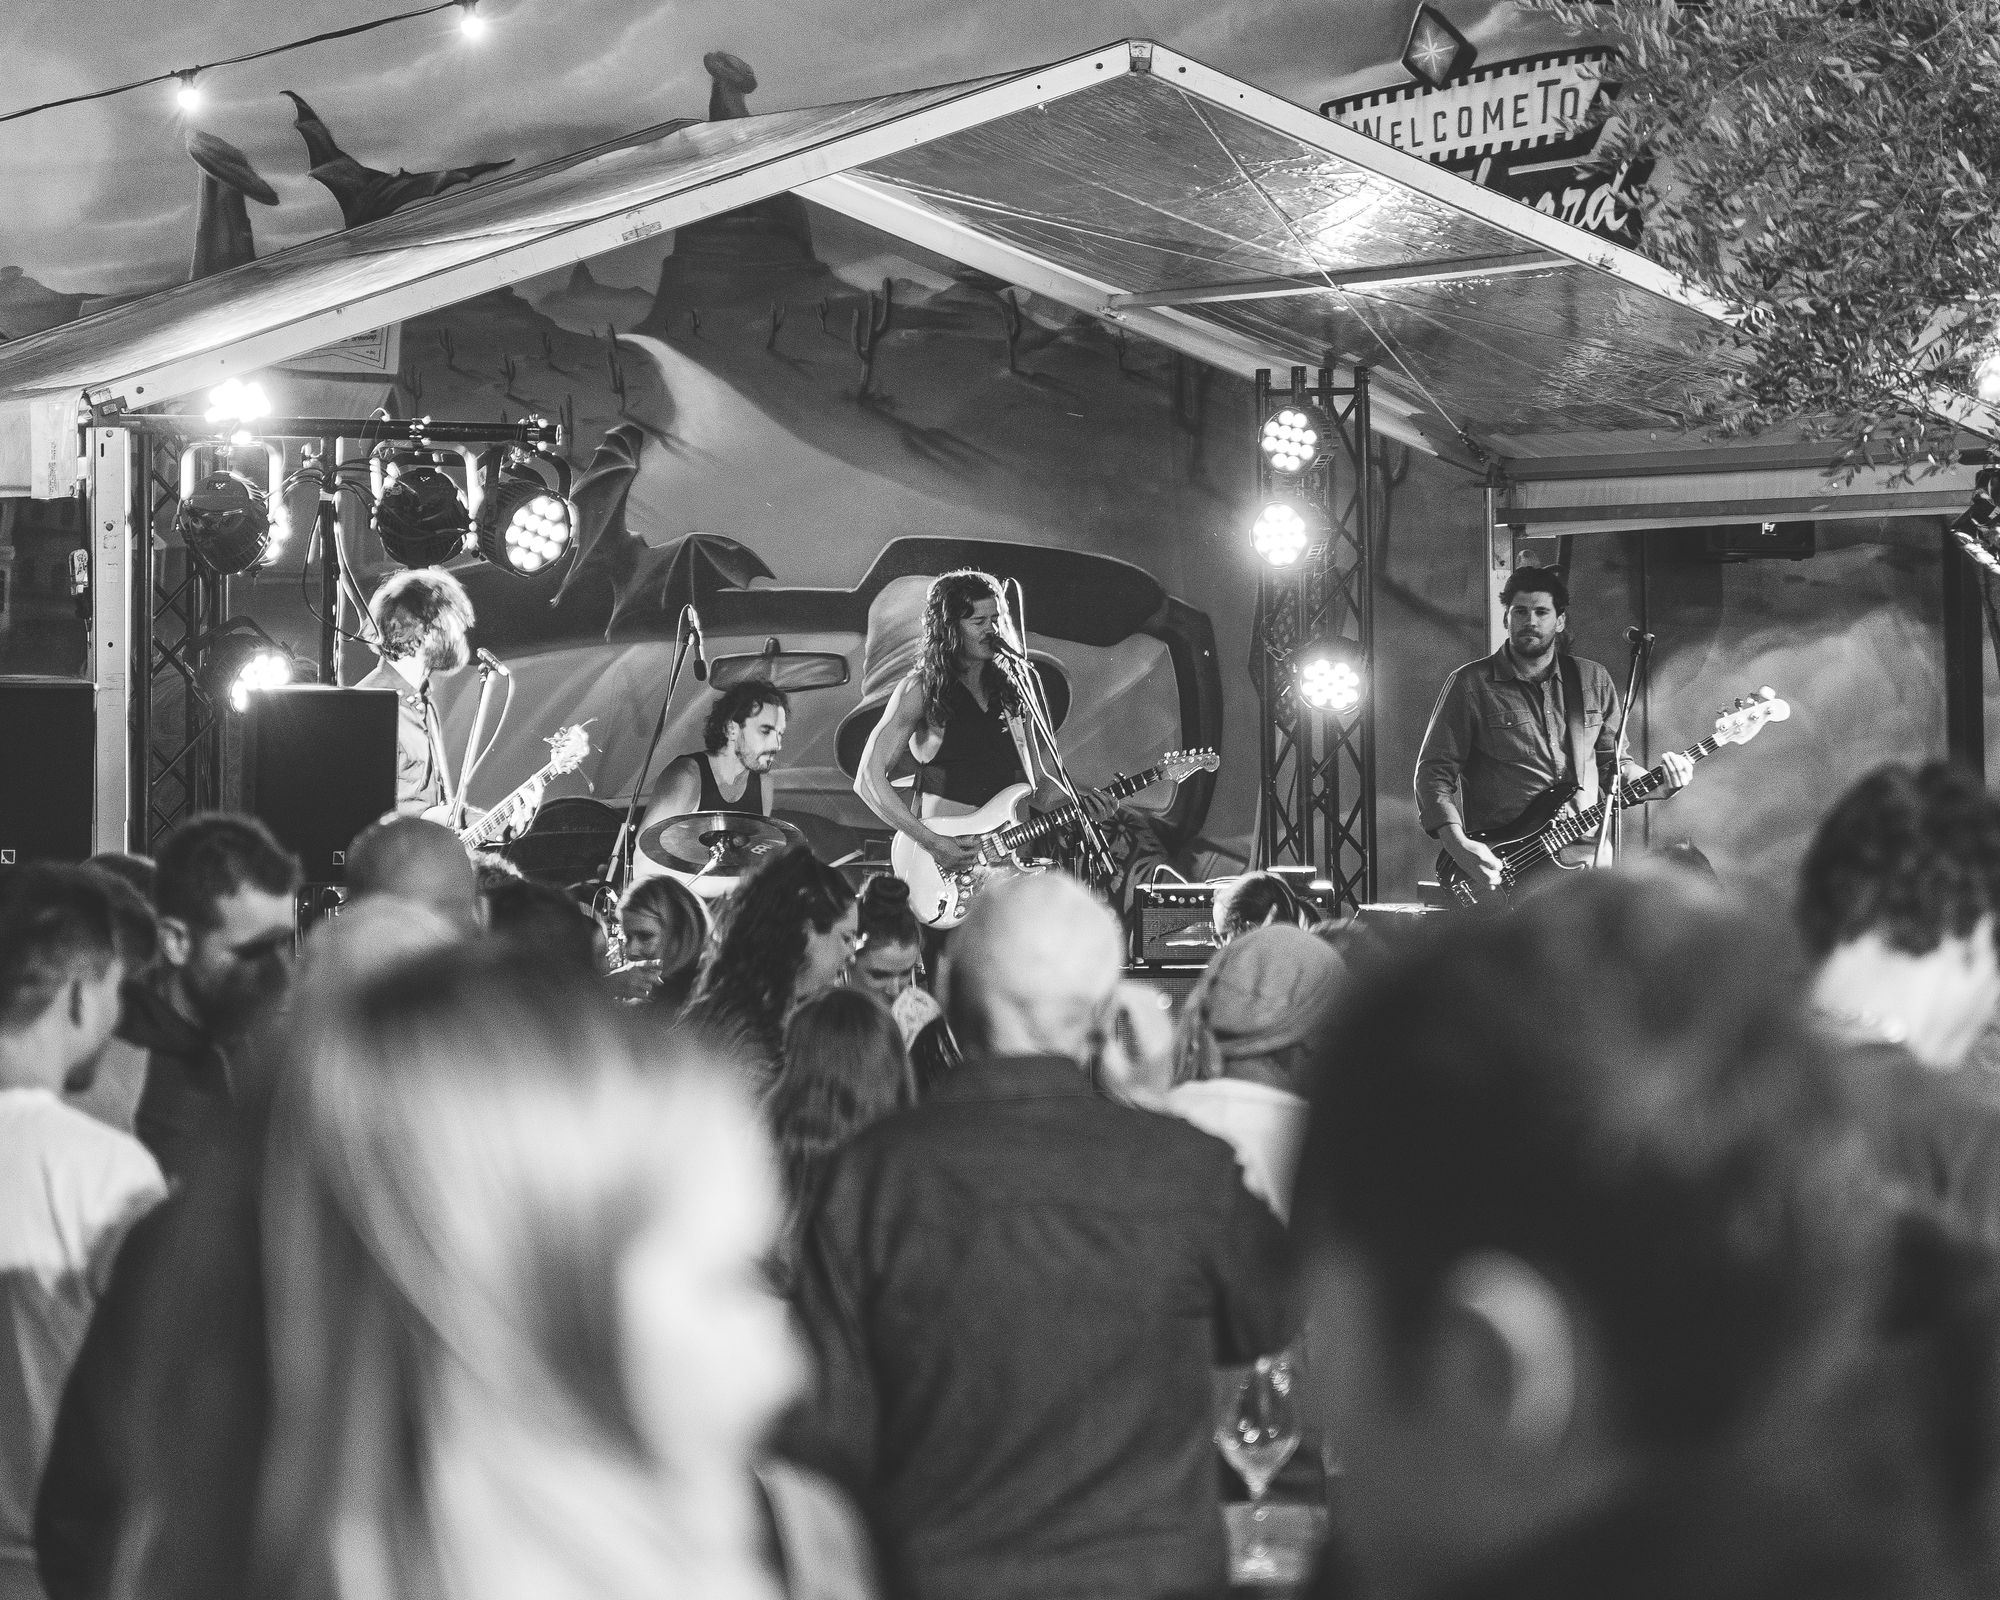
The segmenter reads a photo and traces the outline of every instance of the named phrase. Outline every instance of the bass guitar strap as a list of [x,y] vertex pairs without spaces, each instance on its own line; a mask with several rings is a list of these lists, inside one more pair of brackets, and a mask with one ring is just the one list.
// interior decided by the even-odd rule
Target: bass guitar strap
[[1558,671],[1564,700],[1566,735],[1572,775],[1577,787],[1575,803],[1578,810],[1587,810],[1599,800],[1600,788],[1596,757],[1586,731],[1580,669],[1576,657],[1565,651],[1558,654]]

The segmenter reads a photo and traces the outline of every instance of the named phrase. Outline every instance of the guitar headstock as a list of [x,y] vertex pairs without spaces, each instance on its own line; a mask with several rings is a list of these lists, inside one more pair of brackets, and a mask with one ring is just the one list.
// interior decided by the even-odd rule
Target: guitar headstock
[[1198,772],[1213,772],[1220,767],[1220,755],[1212,749],[1195,749],[1171,751],[1165,754],[1159,764],[1165,781],[1178,783]]
[[564,774],[575,770],[589,754],[590,744],[586,723],[563,728],[548,740],[551,756],[548,767],[551,774]]
[[1714,737],[1718,744],[1746,744],[1758,734],[1767,723],[1785,721],[1791,714],[1791,707],[1771,688],[1765,685],[1753,696],[1739,697],[1733,707],[1724,709],[1716,719]]

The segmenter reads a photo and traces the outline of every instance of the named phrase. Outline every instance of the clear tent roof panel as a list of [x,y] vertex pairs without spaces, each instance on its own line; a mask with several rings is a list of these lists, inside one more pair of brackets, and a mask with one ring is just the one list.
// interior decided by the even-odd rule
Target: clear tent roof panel
[[1155,75],[1127,75],[1092,93],[1037,106],[869,164],[862,172],[974,227],[1085,275],[1138,292],[1513,252],[1526,248],[1519,239],[1351,163],[1325,156],[1285,133],[1202,99]]
[[1688,313],[1649,294],[1583,267],[1564,267],[1494,278],[1359,288],[1334,293],[1220,303],[1194,308],[1202,319],[1293,352],[1297,362],[1315,361],[1328,348],[1371,366],[1390,384],[1429,397],[1456,423],[1487,444],[1510,443],[1508,453],[1541,454],[1535,440],[1587,430],[1648,432],[1671,427],[1691,394],[1712,380],[1716,358],[1692,353],[1680,339]]
[[155,406],[242,372],[795,188],[927,247],[1034,285],[1082,310],[1241,372],[1261,366],[1368,364],[1376,378],[1378,425],[1462,461],[1463,439],[1500,458],[1559,457],[1582,441],[1618,440],[1631,456],[1689,448],[1670,423],[1689,392],[1717,381],[1712,356],[1694,353],[1722,309],[1650,262],[1157,46],[1126,42],[1043,68],[856,103],[658,130],[483,184],[0,348],[0,433],[19,428],[21,411],[85,393],[134,406]]
[[840,140],[951,99],[977,87],[958,84],[862,102],[673,128],[654,138],[629,140],[440,197],[386,218],[328,235],[219,274],[111,308],[83,321],[0,347],[0,393],[91,387],[123,373],[146,370],[495,255],[516,243],[538,240]]

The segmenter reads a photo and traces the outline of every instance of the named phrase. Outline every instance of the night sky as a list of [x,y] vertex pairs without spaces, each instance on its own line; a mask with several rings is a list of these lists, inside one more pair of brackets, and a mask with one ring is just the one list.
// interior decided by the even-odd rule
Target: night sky
[[[340,226],[331,194],[306,176],[306,154],[281,89],[305,95],[349,154],[372,168],[424,170],[514,156],[518,169],[669,118],[704,115],[708,89],[702,54],[725,49],[749,61],[760,77],[753,112],[821,104],[1040,64],[1129,36],[1151,37],[1307,106],[1354,85],[1403,81],[1396,63],[1415,0],[759,0],[482,0],[490,26],[477,44],[462,40],[455,11],[203,76],[197,126],[241,148],[281,202],[250,207],[260,256]],[[179,282],[187,275],[198,180],[169,84],[0,125],[0,263],[68,295],[129,293]],[[7,50],[0,52],[0,112],[410,9],[409,0],[8,0]],[[1549,24],[1488,0],[1441,0],[1442,9],[1492,60],[1542,46]]]

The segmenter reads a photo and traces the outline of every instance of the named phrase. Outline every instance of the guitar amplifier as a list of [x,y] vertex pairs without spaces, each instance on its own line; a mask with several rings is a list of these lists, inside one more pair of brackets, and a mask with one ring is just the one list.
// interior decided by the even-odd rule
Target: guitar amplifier
[[1218,948],[1211,917],[1216,886],[1208,884],[1165,883],[1135,886],[1128,920],[1129,958],[1134,967],[1204,966]]
[[265,689],[249,696],[244,721],[245,808],[265,822],[282,844],[299,855],[307,882],[319,885],[344,884],[346,848],[361,830],[395,808],[399,702],[389,691],[290,685]]

